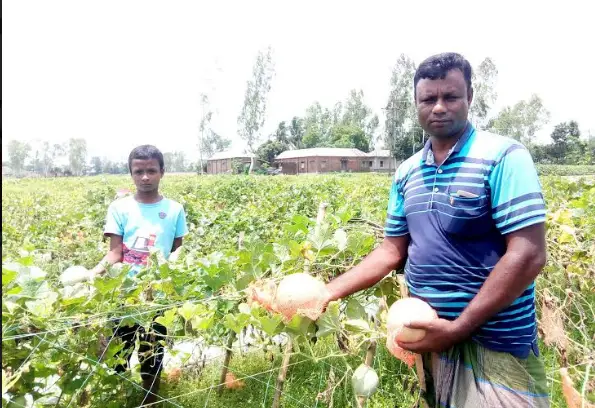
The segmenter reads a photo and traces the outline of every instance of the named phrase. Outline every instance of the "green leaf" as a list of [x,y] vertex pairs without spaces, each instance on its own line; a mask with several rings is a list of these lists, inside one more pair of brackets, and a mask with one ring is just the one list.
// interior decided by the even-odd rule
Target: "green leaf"
[[380,297],[385,296],[390,296],[399,293],[399,289],[397,281],[394,276],[389,276],[384,279],[379,283],[377,287],[378,291],[376,292],[376,296]]
[[32,314],[41,317],[47,317],[51,315],[54,310],[53,305],[56,301],[58,297],[58,294],[54,292],[45,292],[47,293],[45,297],[41,299],[34,301],[29,301],[25,302],[26,306]]
[[165,311],[164,315],[156,318],[155,321],[160,324],[166,327],[168,331],[172,331],[176,318],[177,314],[177,309],[173,308],[172,309]]
[[192,328],[195,330],[207,330],[213,325],[215,313],[213,312],[209,312],[204,315],[200,316],[194,316],[191,321]]
[[204,313],[205,309],[203,305],[186,301],[182,307],[178,308],[178,313],[183,317],[185,321],[189,321],[194,317],[202,313]]
[[575,233],[574,228],[571,227],[567,225],[561,225],[560,228],[562,232],[558,237],[558,242],[562,244],[567,243],[571,243],[575,241],[574,235]]
[[28,405],[26,397],[25,398],[24,394],[13,399],[8,403],[8,407],[27,407]]
[[339,306],[340,305],[338,301],[334,301],[329,303],[326,310],[322,315],[317,321],[316,323],[318,327],[316,334],[317,337],[323,337],[335,333],[339,332],[341,328],[339,317],[340,313]]
[[345,321],[345,328],[350,331],[357,332],[366,332],[370,331],[370,328],[368,322],[363,319],[350,319]]
[[282,317],[279,315],[274,315],[270,317],[265,315],[263,315],[257,319],[259,324],[263,331],[270,336],[274,336],[274,335],[279,333],[281,327]]
[[250,319],[250,315],[242,313],[236,315],[232,314],[226,314],[223,322],[224,326],[231,330],[233,330],[236,334],[240,334],[241,330],[245,327]]
[[354,298],[350,298],[347,304],[345,314],[348,319],[365,319],[367,315],[364,307]]
[[167,295],[172,295],[176,293],[174,286],[171,280],[166,280],[155,283],[153,286],[154,288],[155,289],[164,293]]
[[348,239],[348,237],[346,233],[343,229],[339,229],[335,231],[334,236],[334,240],[337,247],[340,251],[344,251],[347,247]]
[[9,284],[14,281],[18,274],[18,272],[4,268],[2,268],[2,285],[3,287]]
[[273,244],[274,252],[274,253],[281,263],[283,263],[290,260],[291,258],[290,251],[288,250],[290,249],[285,246],[275,243]]
[[168,279],[171,273],[171,270],[169,266],[169,264],[165,263],[159,266],[159,271],[160,277],[163,279]]
[[5,393],[9,391],[16,383],[20,378],[22,373],[23,373],[23,369],[18,371],[9,378],[6,373],[4,369],[2,369],[2,392]]
[[238,292],[239,291],[246,289],[250,283],[254,280],[254,275],[251,273],[244,273],[236,280],[235,284],[235,288]]
[[113,291],[120,285],[121,281],[117,279],[98,279],[94,281],[94,285],[97,290],[100,294],[104,296],[108,294]]
[[306,317],[301,316],[296,314],[287,324],[286,322],[286,328],[288,331],[298,335],[302,335],[306,336],[309,331],[310,326],[314,323]]

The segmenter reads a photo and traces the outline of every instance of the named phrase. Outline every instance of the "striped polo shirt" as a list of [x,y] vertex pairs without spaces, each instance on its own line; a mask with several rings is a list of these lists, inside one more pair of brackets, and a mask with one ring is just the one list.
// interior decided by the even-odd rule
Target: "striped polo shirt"
[[[455,320],[480,289],[494,267],[506,251],[505,235],[531,225],[545,222],[545,205],[538,176],[530,154],[524,146],[515,140],[475,129],[469,122],[466,129],[441,166],[435,163],[429,140],[423,149],[398,166],[391,188],[385,232],[388,237],[411,235],[404,275],[411,294],[431,304],[441,318]],[[512,304],[491,318],[472,335],[473,340],[492,350],[508,352],[518,357],[526,357],[532,348],[537,355],[536,341],[537,337],[534,288],[533,282]]]

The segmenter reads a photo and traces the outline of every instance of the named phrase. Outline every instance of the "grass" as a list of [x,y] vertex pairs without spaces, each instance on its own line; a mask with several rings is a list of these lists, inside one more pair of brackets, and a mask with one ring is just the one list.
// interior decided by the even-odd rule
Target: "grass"
[[[200,373],[185,371],[179,379],[174,381],[168,380],[165,373],[159,394],[165,398],[177,397],[174,401],[179,405],[186,407],[211,407],[215,408],[242,407],[270,407],[273,400],[278,372],[281,365],[282,353],[265,354],[261,349],[242,355],[236,353],[231,360],[230,371],[246,385],[239,389],[224,389],[222,395],[218,397],[216,390],[221,370],[221,361],[208,365]],[[346,356],[341,355],[337,346],[333,342],[331,336],[319,340],[312,350],[317,359],[312,360],[304,351],[293,353],[283,390],[281,400],[281,406],[287,408],[320,407],[329,407],[331,400],[334,407],[354,406],[355,401],[351,389],[351,374],[363,361],[363,354]],[[373,408],[413,406],[418,398],[414,369],[410,370],[389,354],[383,345],[379,345],[373,366],[381,379],[377,392],[368,402],[367,407]],[[142,401],[142,395],[138,394],[130,402],[129,407],[136,406]],[[316,396],[330,388],[327,398]],[[162,403],[162,407],[174,407],[169,403]],[[334,376],[334,382],[328,379]]]

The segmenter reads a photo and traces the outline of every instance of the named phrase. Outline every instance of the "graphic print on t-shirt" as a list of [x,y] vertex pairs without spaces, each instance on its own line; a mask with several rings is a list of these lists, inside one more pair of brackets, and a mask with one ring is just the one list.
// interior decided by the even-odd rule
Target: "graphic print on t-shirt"
[[155,247],[155,242],[157,237],[155,233],[148,233],[145,229],[145,231],[140,230],[138,235],[135,235],[131,249],[125,244],[123,244],[123,262],[129,264],[146,266],[148,257],[149,257],[151,248]]

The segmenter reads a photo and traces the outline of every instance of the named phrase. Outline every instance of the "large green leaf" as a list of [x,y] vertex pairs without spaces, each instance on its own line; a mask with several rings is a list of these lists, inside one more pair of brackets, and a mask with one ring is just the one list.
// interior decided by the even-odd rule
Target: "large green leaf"
[[348,300],[345,311],[345,314],[348,319],[365,319],[367,315],[366,314],[365,308],[361,305],[359,301],[352,297]]
[[240,334],[241,330],[246,326],[250,319],[250,315],[242,313],[235,314],[227,313],[224,318],[223,323],[228,329],[233,330],[236,334]]
[[172,331],[174,324],[176,320],[177,313],[177,309],[175,308],[171,308],[173,309],[166,310],[163,315],[156,318],[155,321],[160,324],[166,327],[168,331],[168,332]]
[[340,304],[337,300],[329,303],[326,310],[318,320],[317,320],[316,324],[318,328],[316,335],[318,337],[322,337],[339,332],[341,329],[340,318],[340,312],[339,308]]
[[3,287],[10,284],[10,283],[14,281],[18,274],[18,272],[3,267],[2,270],[2,285]]
[[204,305],[187,301],[182,307],[178,308],[178,313],[183,317],[185,321],[190,321],[194,317],[207,311]]

